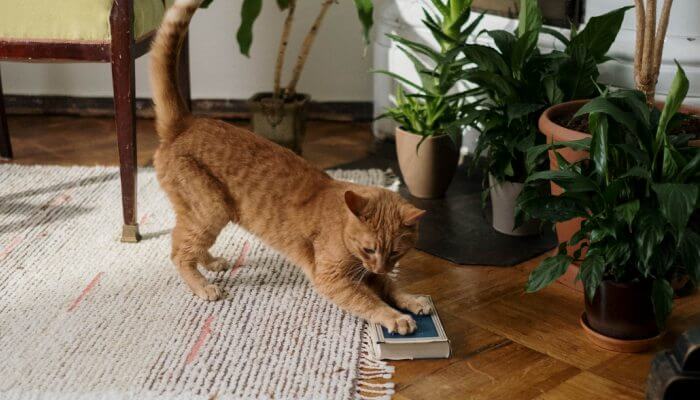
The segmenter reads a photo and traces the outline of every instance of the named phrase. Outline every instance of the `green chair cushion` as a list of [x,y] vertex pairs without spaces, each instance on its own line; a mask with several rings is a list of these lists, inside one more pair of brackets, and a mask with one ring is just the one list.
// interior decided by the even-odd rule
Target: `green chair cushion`
[[[0,39],[9,40],[92,42],[107,42],[111,41],[110,22],[109,18],[114,0],[2,0],[0,4]],[[134,36],[138,38],[156,29],[160,22],[164,11],[163,0],[133,0],[134,6]],[[167,0],[168,5],[175,0]]]

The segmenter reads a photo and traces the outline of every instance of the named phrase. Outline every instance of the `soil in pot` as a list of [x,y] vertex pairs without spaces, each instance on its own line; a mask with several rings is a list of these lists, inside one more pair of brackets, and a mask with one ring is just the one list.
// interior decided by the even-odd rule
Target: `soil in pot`
[[501,233],[512,236],[528,236],[540,234],[540,221],[534,220],[527,221],[518,227],[515,227],[515,207],[517,202],[517,198],[524,188],[524,183],[508,182],[509,181],[500,182],[493,176],[489,174],[489,186],[492,209],[492,225],[495,230]]
[[608,280],[604,280],[599,287],[592,301],[585,297],[585,322],[595,333],[609,338],[611,343],[618,341],[633,341],[644,340],[658,337],[661,333],[656,323],[652,301],[652,285],[650,281],[636,281],[624,283],[619,283]]
[[396,144],[397,156],[403,179],[411,195],[418,198],[436,198],[444,196],[455,174],[459,159],[459,150],[461,146],[461,137],[456,144],[448,135],[434,136],[423,139],[423,136],[411,133],[397,127],[396,132]]
[[302,144],[305,136],[308,104],[311,98],[304,94],[298,94],[291,98],[284,101],[273,99],[272,93],[257,93],[248,102],[251,113],[252,130],[256,133],[301,155]]

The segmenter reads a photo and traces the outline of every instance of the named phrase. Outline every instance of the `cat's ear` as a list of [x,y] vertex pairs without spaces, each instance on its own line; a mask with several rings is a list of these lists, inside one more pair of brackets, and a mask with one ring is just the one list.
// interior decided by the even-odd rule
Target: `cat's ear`
[[344,195],[346,205],[351,212],[357,217],[361,216],[363,211],[368,203],[368,199],[352,191],[346,191]]
[[417,208],[411,205],[405,205],[402,212],[403,225],[408,226],[412,226],[416,225],[421,218],[426,214],[426,211]]

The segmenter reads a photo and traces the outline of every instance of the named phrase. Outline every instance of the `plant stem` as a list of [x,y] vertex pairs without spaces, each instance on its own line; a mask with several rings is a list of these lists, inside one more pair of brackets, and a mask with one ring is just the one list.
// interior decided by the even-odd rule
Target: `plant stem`
[[634,79],[636,87],[640,90],[641,86],[642,63],[644,48],[645,24],[645,10],[643,0],[635,0],[636,22],[635,60],[634,61]]
[[665,40],[670,18],[670,13],[673,2],[673,0],[665,0],[664,3],[656,35],[654,48],[653,81],[655,85],[658,80],[661,65]]
[[288,11],[285,21],[280,41],[274,75],[274,84],[273,97],[276,99],[280,97],[283,97],[281,91],[281,76],[284,63],[286,49],[287,49],[289,38],[293,21],[293,18],[296,6],[296,0],[290,0]]
[[656,22],[656,14],[657,4],[656,0],[647,0],[645,27],[644,44],[644,48],[642,64],[641,90],[645,93],[647,100],[647,104],[651,107],[653,107],[655,88],[655,82],[653,82],[653,70],[654,58],[653,52],[655,40]]
[[294,68],[292,78],[287,88],[286,95],[291,96],[295,95],[296,86],[300,77],[301,73],[309,54],[310,50],[322,21],[328,9],[333,4],[334,0],[325,0],[321,7],[320,11],[305,38],[296,64]]

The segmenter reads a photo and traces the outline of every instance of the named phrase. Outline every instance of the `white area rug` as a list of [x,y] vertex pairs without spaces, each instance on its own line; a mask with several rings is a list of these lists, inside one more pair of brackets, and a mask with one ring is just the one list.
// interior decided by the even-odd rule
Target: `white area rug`
[[[370,360],[363,354],[363,322],[345,313],[315,293],[302,273],[241,228],[229,225],[219,239],[212,253],[237,261],[235,270],[209,275],[228,291],[226,301],[206,302],[191,295],[169,260],[171,228],[175,218],[151,168],[139,172],[139,213],[143,241],[137,244],[120,244],[120,189],[117,168],[26,167],[0,164],[0,399],[227,399],[270,398],[340,399],[390,394],[392,384],[366,380],[370,378],[389,377],[387,365]],[[381,170],[332,172],[335,177],[373,185],[390,185],[389,177]]]

